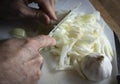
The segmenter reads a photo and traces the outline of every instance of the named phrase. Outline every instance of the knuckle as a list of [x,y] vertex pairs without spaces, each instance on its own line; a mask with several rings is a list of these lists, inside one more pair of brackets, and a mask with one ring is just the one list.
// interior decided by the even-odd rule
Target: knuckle
[[44,39],[48,36],[45,35],[41,35],[40,38]]
[[40,69],[37,74],[40,79],[41,73]]
[[25,12],[23,7],[19,7],[18,11],[18,15],[22,18],[24,18],[26,16],[26,12]]
[[3,43],[9,45],[14,42],[15,39],[8,39]]
[[38,61],[41,65],[43,61],[43,57],[41,56],[38,57]]
[[30,13],[27,7],[21,5],[20,7],[19,5],[18,11],[18,15],[22,18],[28,17]]
[[41,71],[39,70],[37,73],[37,79],[40,79],[41,75]]
[[37,40],[41,41],[39,42],[44,42],[45,39],[46,41],[47,36],[45,35],[41,35],[37,37]]
[[37,41],[34,39],[27,39],[27,43],[30,44],[36,44]]
[[37,71],[35,75],[33,77],[34,80],[36,80],[40,79],[41,75],[41,71],[39,71],[41,70]]
[[39,35],[39,38],[42,42],[47,41],[47,42],[52,38],[50,37],[45,35],[41,35],[40,37]]
[[[11,49],[12,50],[12,49],[18,49],[16,47],[20,47],[20,45],[22,45],[23,43],[22,41],[19,41],[19,40],[14,38],[13,39],[7,39],[7,40],[5,40],[1,44],[4,47],[7,47],[7,49]],[[13,44],[13,43],[15,43]],[[21,42],[21,43],[20,43]],[[14,46],[13,46],[14,45]]]

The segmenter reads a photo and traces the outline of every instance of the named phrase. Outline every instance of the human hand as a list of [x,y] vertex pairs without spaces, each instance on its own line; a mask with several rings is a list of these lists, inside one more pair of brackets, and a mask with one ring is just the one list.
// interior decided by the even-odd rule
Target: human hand
[[[36,20],[41,21],[45,23],[50,23],[51,20],[56,20],[57,18],[55,14],[54,5],[54,0],[0,0],[0,18],[8,19],[12,19],[27,18],[31,18]],[[28,7],[29,2],[30,3],[33,2],[38,3],[39,9]]]
[[56,44],[56,42],[53,38],[48,36],[42,35],[43,36],[32,37],[34,38],[18,39],[12,39],[4,41],[0,41],[0,84],[33,84],[39,79],[41,75],[41,71],[40,68],[42,64],[43,60],[43,59],[39,52],[38,51],[39,48],[47,47],[48,46],[52,46]]

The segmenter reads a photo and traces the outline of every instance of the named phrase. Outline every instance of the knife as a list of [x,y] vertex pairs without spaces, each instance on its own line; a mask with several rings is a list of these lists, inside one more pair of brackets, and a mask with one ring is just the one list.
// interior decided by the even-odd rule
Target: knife
[[117,36],[114,32],[115,42],[116,48],[117,60],[118,71],[118,75],[116,76],[118,83],[119,84],[120,84],[120,41],[119,41]]
[[[48,35],[49,35],[51,38],[53,34],[58,27],[59,29],[59,27],[70,15],[71,17],[71,13],[72,14],[78,10],[78,9],[81,5],[81,3],[75,7],[68,12],[57,25],[53,26],[55,27],[50,31]],[[39,51],[40,52],[43,48],[40,48]]]
[[81,3],[75,7],[67,13],[61,21],[56,25],[54,27],[52,30],[51,32],[50,30],[49,36],[53,36],[52,35],[57,28],[59,28],[60,25],[70,16],[78,10],[78,9],[81,5]]

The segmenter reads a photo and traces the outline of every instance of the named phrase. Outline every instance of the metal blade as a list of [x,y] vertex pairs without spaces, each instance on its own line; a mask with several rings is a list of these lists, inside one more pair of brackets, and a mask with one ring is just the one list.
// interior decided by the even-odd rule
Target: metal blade
[[79,5],[74,8],[75,9],[70,10],[70,12],[57,24],[49,34],[49,36],[52,36],[52,34],[64,21],[72,14],[77,10],[79,9],[77,8],[79,8],[81,4],[79,4]]

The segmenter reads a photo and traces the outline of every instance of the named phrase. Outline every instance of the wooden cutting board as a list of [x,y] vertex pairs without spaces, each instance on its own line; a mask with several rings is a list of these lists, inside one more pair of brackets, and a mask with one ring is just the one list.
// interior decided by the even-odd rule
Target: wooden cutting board
[[96,9],[96,10],[100,11],[101,15],[104,19],[106,22],[110,27],[117,35],[120,41],[120,0],[90,0],[92,4],[93,4]]

